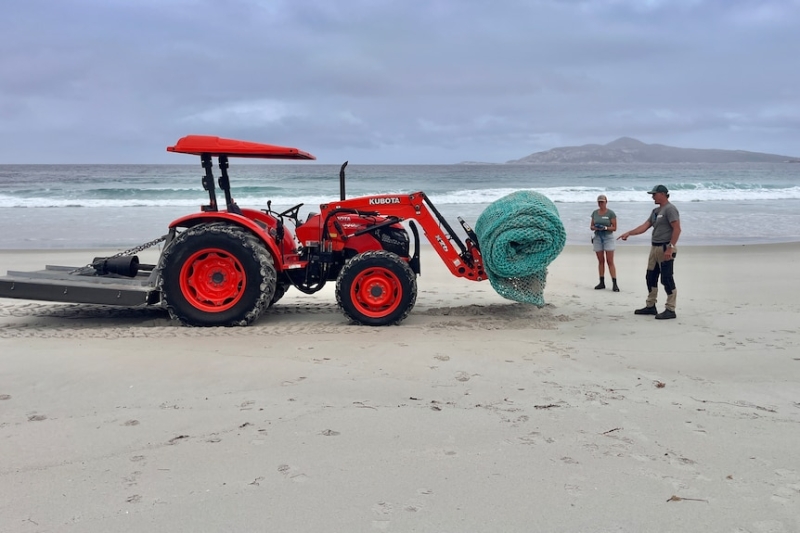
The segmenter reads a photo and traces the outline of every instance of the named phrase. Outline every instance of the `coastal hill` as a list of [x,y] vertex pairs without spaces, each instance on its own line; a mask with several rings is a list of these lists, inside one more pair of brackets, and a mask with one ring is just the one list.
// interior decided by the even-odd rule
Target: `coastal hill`
[[787,162],[798,162],[798,158],[787,156],[739,150],[703,149],[680,148],[657,144],[647,144],[629,137],[623,137],[604,145],[593,144],[571,147],[561,147],[541,152],[537,152],[517,160],[506,161],[511,164],[556,163],[735,163],[770,162],[774,163]]

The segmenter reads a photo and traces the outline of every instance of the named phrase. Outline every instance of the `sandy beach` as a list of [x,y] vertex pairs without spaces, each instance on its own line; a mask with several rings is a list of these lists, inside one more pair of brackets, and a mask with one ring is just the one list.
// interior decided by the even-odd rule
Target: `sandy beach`
[[[645,302],[646,240],[617,246],[619,293],[596,289],[596,260],[589,246],[568,246],[550,267],[544,309],[503,300],[489,285],[453,278],[430,249],[424,250],[417,305],[401,326],[378,328],[349,325],[336,306],[332,284],[313,297],[292,291],[251,328],[181,328],[160,309],[129,309],[0,299],[0,532],[375,532],[668,532],[787,533],[800,531],[800,261],[800,243],[680,248],[676,264],[677,320],[659,321],[632,313]],[[46,264],[83,265],[103,251],[0,251],[0,271],[40,269]]]

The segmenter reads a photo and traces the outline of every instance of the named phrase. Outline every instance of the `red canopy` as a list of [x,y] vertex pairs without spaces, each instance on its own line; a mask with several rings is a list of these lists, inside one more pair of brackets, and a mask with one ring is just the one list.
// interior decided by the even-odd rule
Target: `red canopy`
[[167,147],[167,151],[197,155],[207,154],[216,157],[222,155],[236,157],[280,159],[294,159],[315,160],[315,156],[295,148],[278,146],[203,135],[190,135],[180,138],[175,145]]

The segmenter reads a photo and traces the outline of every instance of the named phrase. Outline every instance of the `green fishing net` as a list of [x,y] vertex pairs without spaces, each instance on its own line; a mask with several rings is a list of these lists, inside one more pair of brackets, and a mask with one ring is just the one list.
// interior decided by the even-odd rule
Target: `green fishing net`
[[517,191],[490,204],[477,220],[475,230],[484,262],[484,266],[492,286],[502,297],[512,300],[543,306],[545,302],[543,297],[548,265],[562,252],[566,239],[566,232],[555,205],[548,197],[533,191]]

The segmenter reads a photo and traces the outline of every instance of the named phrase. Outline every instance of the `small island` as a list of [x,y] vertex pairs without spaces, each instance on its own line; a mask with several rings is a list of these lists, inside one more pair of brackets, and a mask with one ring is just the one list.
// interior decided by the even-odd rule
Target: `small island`
[[520,159],[507,161],[507,164],[576,163],[665,163],[669,164],[688,163],[775,163],[800,162],[800,158],[789,156],[738,150],[680,148],[658,144],[648,144],[629,137],[623,137],[603,145],[591,144],[579,146],[554,148],[550,150],[534,153]]

